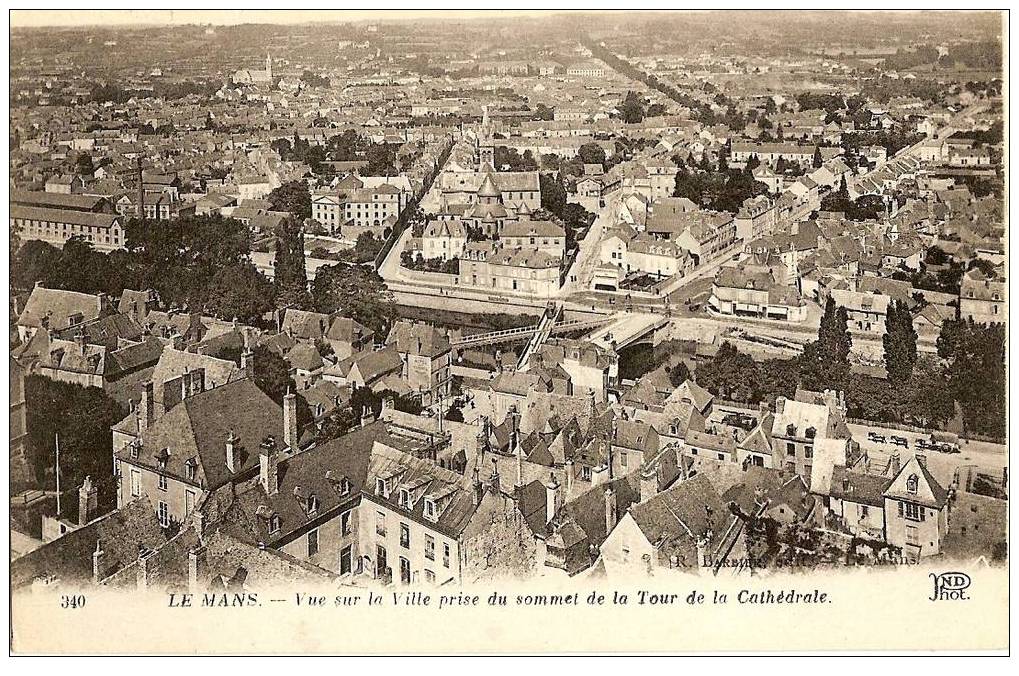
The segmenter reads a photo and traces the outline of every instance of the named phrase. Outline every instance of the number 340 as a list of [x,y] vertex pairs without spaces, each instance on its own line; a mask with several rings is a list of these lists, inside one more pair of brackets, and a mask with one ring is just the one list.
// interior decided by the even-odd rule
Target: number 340
[[86,603],[86,597],[83,595],[61,595],[61,603],[60,607],[63,609],[76,609],[83,608]]

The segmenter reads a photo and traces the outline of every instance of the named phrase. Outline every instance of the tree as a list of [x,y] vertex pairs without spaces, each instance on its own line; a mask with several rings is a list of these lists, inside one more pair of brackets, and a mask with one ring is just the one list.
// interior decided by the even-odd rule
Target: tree
[[277,308],[294,307],[306,310],[310,304],[310,298],[308,294],[303,228],[299,220],[292,216],[281,224],[276,237],[274,269],[274,282]]
[[625,123],[639,123],[645,118],[645,104],[643,98],[632,91],[628,91],[626,96],[620,105],[619,108],[622,119]]
[[886,325],[886,331],[882,339],[885,363],[889,381],[895,385],[903,385],[910,377],[917,359],[917,334],[913,325],[911,313],[906,303],[900,300],[896,300],[888,306]]
[[264,315],[272,311],[274,307],[274,291],[272,283],[250,263],[238,263],[221,269],[214,274],[209,286],[209,300],[205,307],[206,311],[219,318],[227,320],[236,319],[246,324],[260,324]]
[[938,342],[939,356],[943,355],[949,363],[947,371],[948,380],[953,396],[962,409],[964,428],[968,431],[1003,438],[1005,434],[1006,412],[1005,325],[997,323],[989,325],[977,324],[969,320],[945,320]]
[[101,389],[56,381],[40,375],[28,375],[25,381],[25,398],[27,402],[27,426],[30,436],[28,458],[41,487],[54,488],[55,446],[55,434],[60,436],[60,467],[61,489],[65,491],[79,487],[87,475],[98,485],[101,505],[112,507],[115,503],[115,484],[113,473],[111,427],[127,416],[127,411]]
[[606,153],[603,147],[597,143],[592,142],[582,145],[578,150],[578,155],[584,164],[593,164],[604,165],[606,158]]
[[812,166],[815,168],[820,168],[823,163],[820,147],[816,146],[815,145],[815,149],[812,160]]
[[755,393],[758,377],[757,365],[752,357],[739,351],[732,343],[725,341],[719,348],[712,361],[697,369],[697,383],[719,397],[736,401],[747,402],[751,401]]
[[541,173],[539,179],[541,198],[541,208],[546,209],[554,214],[561,215],[567,202],[566,190],[561,181],[555,174]]
[[339,264],[320,268],[312,285],[312,296],[315,308],[320,312],[329,314],[339,312],[369,328],[379,337],[387,335],[396,317],[396,306],[394,297],[374,268],[360,265],[348,265]]
[[311,218],[312,212],[310,192],[307,183],[301,180],[294,180],[281,185],[271,191],[267,197],[273,211],[289,212],[302,221]]
[[253,379],[256,385],[268,396],[278,404],[282,405],[284,396],[290,391],[296,391],[296,384],[290,376],[290,368],[288,363],[278,354],[262,346],[256,346],[252,349],[253,367]]
[[852,341],[848,331],[848,316],[845,307],[836,306],[833,298],[829,296],[826,302],[824,313],[821,320],[817,340],[805,345],[800,361],[801,383],[808,389],[814,390],[833,389],[844,389],[849,376],[849,357]]
[[92,156],[86,152],[81,152],[76,156],[74,163],[74,173],[80,175],[92,177],[95,171],[95,168]]
[[667,369],[670,384],[674,387],[679,387],[690,378],[690,372],[685,362],[680,361]]

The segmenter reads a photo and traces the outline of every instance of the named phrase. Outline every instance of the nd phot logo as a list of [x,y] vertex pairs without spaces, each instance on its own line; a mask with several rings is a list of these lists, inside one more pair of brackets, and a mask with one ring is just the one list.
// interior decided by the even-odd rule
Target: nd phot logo
[[933,601],[954,600],[968,600],[969,597],[965,590],[971,585],[971,579],[969,575],[961,572],[948,572],[939,574],[931,573],[928,576],[933,580],[934,586],[933,593],[929,600]]

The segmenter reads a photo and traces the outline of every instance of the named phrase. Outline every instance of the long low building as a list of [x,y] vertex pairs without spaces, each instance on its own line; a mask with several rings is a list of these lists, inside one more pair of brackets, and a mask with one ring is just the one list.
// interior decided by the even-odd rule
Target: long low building
[[123,247],[126,240],[122,217],[116,214],[98,213],[54,208],[34,207],[10,204],[10,225],[17,230],[19,237],[24,240],[39,240],[62,246],[71,237],[79,236],[89,242],[98,250],[111,250]]

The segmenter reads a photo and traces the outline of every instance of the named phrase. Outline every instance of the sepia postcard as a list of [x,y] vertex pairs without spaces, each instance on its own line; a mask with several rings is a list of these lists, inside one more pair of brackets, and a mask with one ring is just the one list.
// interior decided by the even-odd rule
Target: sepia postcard
[[1006,11],[688,11],[535,10],[295,11],[241,10],[12,10],[9,16],[9,396],[10,652],[16,655],[411,654],[1008,652],[1007,290],[1008,16]]

